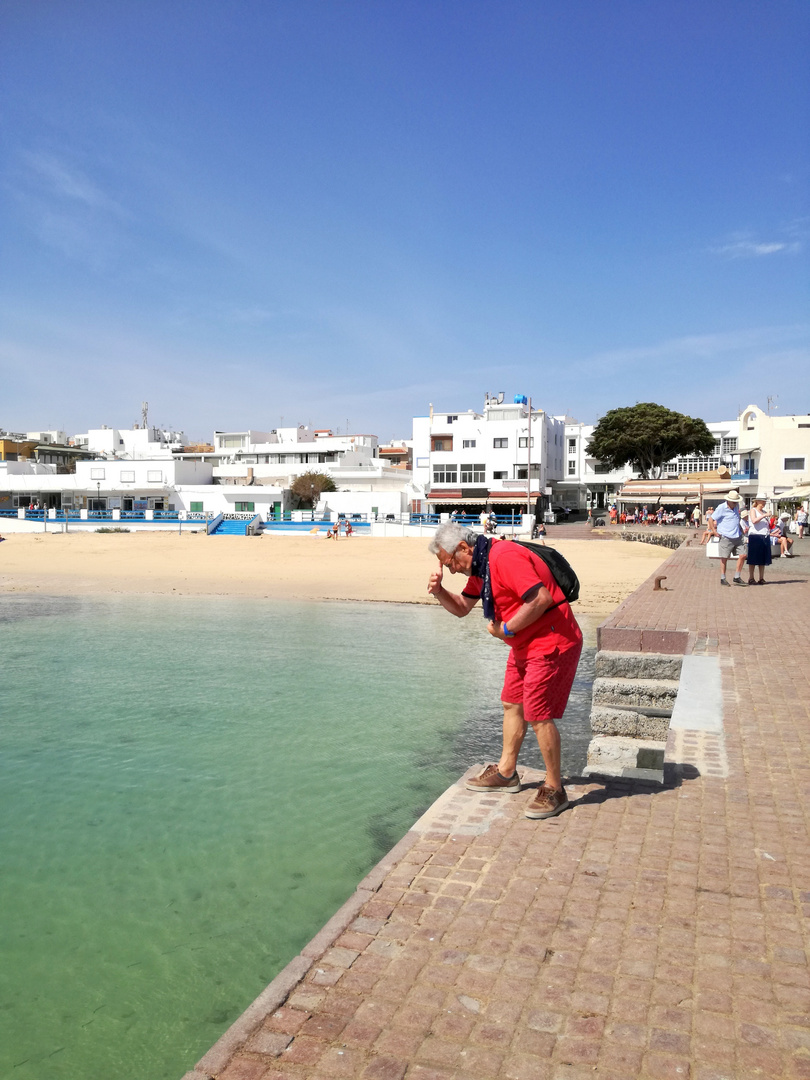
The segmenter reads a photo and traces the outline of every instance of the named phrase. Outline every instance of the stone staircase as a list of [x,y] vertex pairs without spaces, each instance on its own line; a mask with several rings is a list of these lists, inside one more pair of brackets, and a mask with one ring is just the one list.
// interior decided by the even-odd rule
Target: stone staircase
[[585,773],[662,780],[665,753],[670,723],[678,694],[683,657],[679,655],[601,651],[596,654],[591,716],[592,737]]

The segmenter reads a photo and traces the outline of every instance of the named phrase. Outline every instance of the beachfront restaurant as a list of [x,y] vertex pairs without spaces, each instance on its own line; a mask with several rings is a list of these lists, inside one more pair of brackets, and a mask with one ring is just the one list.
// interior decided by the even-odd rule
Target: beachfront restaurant
[[715,507],[734,486],[730,476],[724,479],[715,475],[704,480],[687,477],[669,480],[645,480],[627,481],[615,498],[621,509],[629,510],[637,506],[654,511],[663,506],[668,511],[689,511],[698,503],[702,515],[710,506]]

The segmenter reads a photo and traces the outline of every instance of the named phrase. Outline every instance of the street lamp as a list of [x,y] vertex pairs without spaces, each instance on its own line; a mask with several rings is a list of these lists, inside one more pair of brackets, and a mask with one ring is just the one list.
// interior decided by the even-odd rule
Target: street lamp
[[315,518],[315,488],[314,484],[311,484],[311,497],[312,517],[313,522]]
[[97,481],[97,502],[96,511],[100,513],[100,481]]

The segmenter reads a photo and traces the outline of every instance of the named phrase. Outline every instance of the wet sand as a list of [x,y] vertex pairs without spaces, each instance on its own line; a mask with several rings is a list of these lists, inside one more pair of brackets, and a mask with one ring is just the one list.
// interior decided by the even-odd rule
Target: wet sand
[[[17,592],[56,595],[150,594],[264,597],[307,601],[344,600],[413,603],[436,603],[426,592],[427,579],[436,562],[427,550],[428,538],[342,538],[336,542],[313,536],[209,537],[202,533],[54,534],[11,534],[0,547],[0,594]],[[667,548],[617,541],[561,540],[552,543],[572,564],[581,581],[581,598],[574,606],[575,612],[600,617],[606,616],[656,569],[670,554]],[[445,587],[461,592],[465,579],[445,573]]]

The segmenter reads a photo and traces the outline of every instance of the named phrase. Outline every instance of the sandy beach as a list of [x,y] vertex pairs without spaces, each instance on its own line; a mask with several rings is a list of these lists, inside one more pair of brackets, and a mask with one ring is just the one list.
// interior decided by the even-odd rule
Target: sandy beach
[[[201,533],[57,534],[13,534],[0,547],[0,593],[34,593],[55,595],[134,594],[243,596],[306,600],[345,600],[414,603],[436,603],[426,592],[427,579],[436,562],[427,550],[427,538],[354,538],[331,542],[312,536],[208,537]],[[598,617],[606,616],[662,563],[670,552],[657,546],[616,541],[561,540],[553,544],[570,560],[581,581],[581,596],[574,611]],[[460,592],[465,579],[445,574],[446,587]]]

